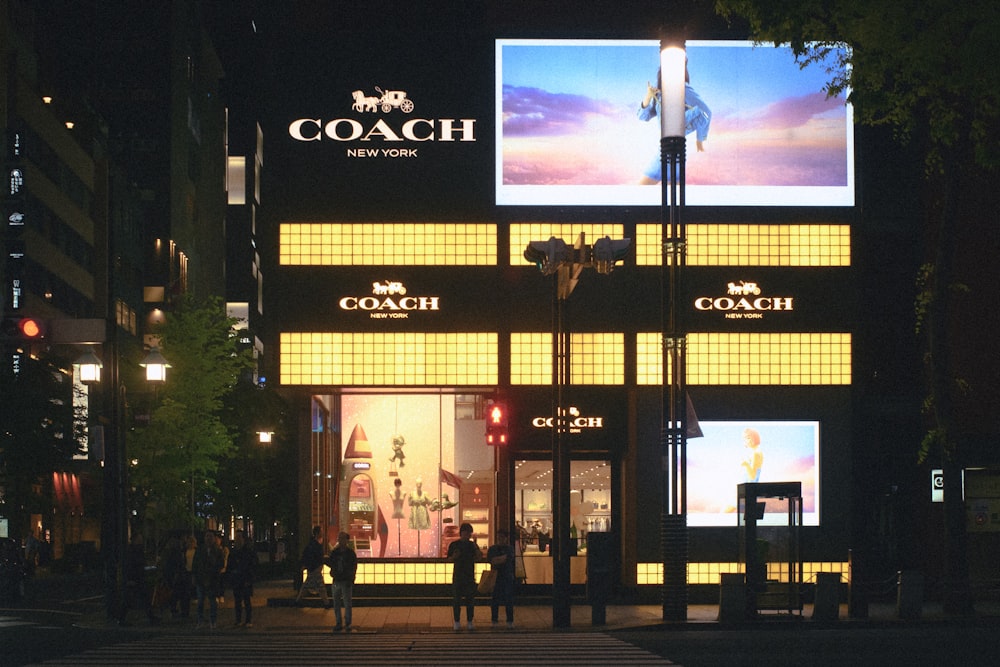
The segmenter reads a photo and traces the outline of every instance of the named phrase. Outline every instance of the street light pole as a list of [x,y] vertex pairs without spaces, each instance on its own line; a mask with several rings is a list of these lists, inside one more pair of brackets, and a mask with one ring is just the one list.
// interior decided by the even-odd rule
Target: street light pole
[[118,617],[123,593],[124,559],[127,537],[125,491],[125,462],[122,427],[124,405],[122,395],[124,388],[120,380],[119,345],[116,322],[108,317],[108,330],[105,345],[105,358],[107,362],[107,373],[104,379],[103,401],[105,418],[104,431],[103,515],[102,528],[102,547],[104,567],[106,617],[110,620]]
[[688,550],[686,470],[687,423],[685,354],[686,350],[686,332],[679,322],[678,301],[682,294],[681,283],[683,269],[686,264],[686,232],[682,215],[685,192],[685,84],[686,56],[683,37],[663,33],[660,42],[661,196],[661,232],[662,254],[661,274],[662,362],[662,387],[661,450],[663,465],[663,489],[661,523],[661,550],[663,571],[662,616],[664,621],[685,621],[687,617],[687,572]]
[[566,436],[568,432],[564,389],[570,382],[570,335],[564,323],[564,304],[576,285],[583,268],[592,266],[599,274],[610,274],[618,262],[624,260],[631,247],[631,239],[612,240],[608,237],[598,239],[592,247],[587,245],[585,235],[582,231],[571,249],[563,240],[552,237],[547,241],[531,241],[524,252],[524,257],[537,265],[544,275],[553,275],[552,336],[552,369],[553,407],[552,445],[553,479],[552,484],[553,534],[550,546],[553,566],[553,627],[567,627],[571,625],[571,560],[575,545],[570,536],[570,513],[569,501],[570,485],[571,447]]

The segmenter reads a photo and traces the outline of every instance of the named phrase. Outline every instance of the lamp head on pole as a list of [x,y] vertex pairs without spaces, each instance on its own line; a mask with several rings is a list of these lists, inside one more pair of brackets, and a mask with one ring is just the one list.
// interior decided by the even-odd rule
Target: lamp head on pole
[[92,350],[88,349],[88,351],[75,360],[74,365],[79,368],[79,377],[81,382],[86,385],[96,385],[100,383],[101,379],[101,372],[103,365],[100,359],[96,356]]
[[259,444],[270,444],[273,438],[274,432],[268,431],[258,431]]
[[147,382],[154,383],[161,383],[165,381],[166,377],[166,369],[171,366],[155,346],[150,351],[139,365],[146,369],[146,376]]
[[661,31],[660,46],[660,86],[661,103],[660,114],[662,138],[685,136],[685,102],[686,60],[685,41],[682,35],[675,33],[668,34]]

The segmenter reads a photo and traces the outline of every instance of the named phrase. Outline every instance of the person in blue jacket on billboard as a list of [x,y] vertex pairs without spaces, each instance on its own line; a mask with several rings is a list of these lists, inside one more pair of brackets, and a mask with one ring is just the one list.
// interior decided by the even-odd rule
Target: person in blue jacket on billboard
[[[704,143],[708,137],[712,115],[711,110],[701,97],[690,84],[690,78],[686,69],[685,74],[685,134],[696,133],[696,147],[698,152],[704,152]],[[640,120],[647,121],[657,117],[661,103],[660,89],[647,81],[647,90],[638,110],[638,116]],[[658,154],[646,170],[640,180],[640,184],[658,184],[661,180],[661,158]],[[660,70],[657,71],[656,82],[660,82]]]

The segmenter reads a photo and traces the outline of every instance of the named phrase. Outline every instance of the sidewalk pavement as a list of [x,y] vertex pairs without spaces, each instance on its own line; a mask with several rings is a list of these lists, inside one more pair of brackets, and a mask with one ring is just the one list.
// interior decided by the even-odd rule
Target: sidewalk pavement
[[[867,618],[848,618],[847,605],[841,604],[837,618],[814,618],[814,605],[806,604],[800,614],[766,612],[751,621],[720,622],[718,604],[689,604],[686,622],[663,622],[661,605],[607,605],[603,624],[595,626],[592,606],[585,604],[571,605],[570,627],[553,628],[553,606],[544,604],[515,605],[515,625],[513,630],[507,629],[504,609],[500,609],[500,623],[495,626],[491,625],[489,602],[483,597],[475,609],[475,632],[547,632],[551,631],[590,632],[610,632],[626,630],[712,630],[765,624],[771,626],[792,624],[799,627],[836,627],[931,623],[980,624],[1000,625],[1000,600],[977,601],[975,616],[962,618],[945,615],[940,603],[925,601],[916,617],[901,618],[895,603],[879,602],[869,604]],[[252,628],[236,627],[231,591],[227,591],[224,603],[219,606],[216,632],[298,632],[305,633],[330,632],[335,622],[334,610],[323,608],[318,596],[306,597],[301,607],[294,604],[294,593],[290,580],[278,580],[255,583]],[[365,633],[407,633],[454,632],[451,601],[442,600],[440,604],[394,604],[356,597],[353,608],[353,631]],[[159,623],[151,626],[134,611],[132,616],[135,630],[158,629],[167,632],[196,632],[196,603],[192,601],[191,618],[172,618],[169,612],[163,612]],[[81,625],[95,627],[108,625],[103,613],[94,613],[81,619]],[[197,632],[211,632],[206,622]],[[466,632],[464,608],[462,614],[462,632]]]

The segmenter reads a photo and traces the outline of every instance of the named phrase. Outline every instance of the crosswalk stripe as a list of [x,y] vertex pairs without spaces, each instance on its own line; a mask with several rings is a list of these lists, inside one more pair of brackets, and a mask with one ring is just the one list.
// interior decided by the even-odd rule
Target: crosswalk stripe
[[613,637],[598,633],[519,633],[511,634],[441,633],[397,634],[385,633],[334,635],[328,633],[306,635],[268,632],[259,634],[225,635],[170,635],[95,649],[77,655],[46,661],[45,667],[96,665],[111,667],[118,665],[141,665],[155,667],[170,665],[225,667],[252,664],[264,666],[327,665],[344,659],[357,666],[405,665],[409,667],[471,665],[486,667],[493,665],[545,665],[578,667],[588,665],[661,666],[675,663]]

